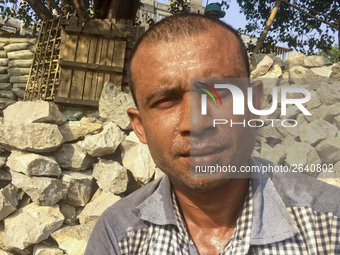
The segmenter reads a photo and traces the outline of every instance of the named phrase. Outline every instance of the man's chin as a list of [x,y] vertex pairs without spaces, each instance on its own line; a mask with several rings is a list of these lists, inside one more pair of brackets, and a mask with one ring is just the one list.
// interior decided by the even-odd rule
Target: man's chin
[[174,181],[178,183],[183,187],[187,189],[200,191],[216,189],[230,182],[231,178],[193,178],[191,177],[183,179],[177,178],[176,177],[172,178],[170,176],[171,181],[174,182]]

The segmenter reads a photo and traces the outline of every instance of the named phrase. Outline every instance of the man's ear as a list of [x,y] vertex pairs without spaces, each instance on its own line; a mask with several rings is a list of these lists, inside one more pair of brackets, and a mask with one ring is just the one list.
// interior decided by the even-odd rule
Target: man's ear
[[261,80],[257,80],[250,84],[251,88],[252,86],[253,92],[253,105],[255,109],[260,110],[261,110],[263,100],[264,96],[263,87],[263,83]]
[[147,144],[146,136],[145,135],[144,128],[142,124],[142,119],[141,121],[139,110],[134,108],[129,108],[127,111],[127,113],[129,117],[132,128],[139,139],[141,143]]

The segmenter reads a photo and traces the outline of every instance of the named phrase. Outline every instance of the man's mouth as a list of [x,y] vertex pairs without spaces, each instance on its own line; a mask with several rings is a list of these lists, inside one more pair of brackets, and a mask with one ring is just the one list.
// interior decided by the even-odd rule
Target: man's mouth
[[184,152],[184,153],[180,155],[186,162],[186,163],[191,165],[192,166],[207,166],[214,165],[218,162],[219,162],[222,155],[226,148],[227,147],[205,145],[207,146],[192,147]]

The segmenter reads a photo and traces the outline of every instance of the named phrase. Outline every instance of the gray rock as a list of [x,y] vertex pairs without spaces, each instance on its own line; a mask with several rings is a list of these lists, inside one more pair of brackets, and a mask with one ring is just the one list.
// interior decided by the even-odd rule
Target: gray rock
[[0,74],[7,74],[7,70],[10,68],[6,67],[1,67],[0,65]]
[[309,110],[310,110],[318,108],[321,104],[321,102],[318,95],[316,91],[310,91],[311,93],[311,99],[306,103],[305,103],[306,105],[306,109]]
[[2,168],[5,164],[7,160],[7,156],[3,155],[0,155],[0,168]]
[[141,183],[144,184],[148,183],[152,178],[154,174],[155,170],[155,164],[152,158],[147,145],[141,143],[137,137],[134,132],[131,132],[129,136],[121,143],[122,155],[123,155],[122,160],[123,166],[131,171],[135,179]]
[[0,181],[11,181],[12,179],[11,174],[5,170],[4,169],[0,169]]
[[92,156],[101,156],[114,153],[119,145],[123,140],[125,136],[124,132],[121,131],[118,126],[114,123],[111,122],[104,125],[103,130],[99,133],[95,135],[90,135],[86,136],[84,140],[78,143],[82,148],[86,149],[87,153]]
[[9,106],[17,102],[17,101],[10,99],[4,98],[0,98],[0,110],[4,109]]
[[10,76],[14,76],[29,75],[30,69],[31,68],[16,67],[12,67],[7,70],[7,72]]
[[93,177],[97,179],[98,186],[106,192],[111,192],[116,195],[122,193],[126,191],[129,179],[128,177],[127,170],[117,162],[110,160],[101,159],[98,163],[94,164]]
[[[304,169],[305,169],[306,166],[309,170],[312,164],[316,165],[321,163],[321,161],[315,149],[310,145],[306,143],[302,142],[299,143],[297,142],[287,148],[286,151],[286,157],[285,162],[287,166],[290,166],[297,165],[297,167],[300,167],[301,171],[309,175],[315,176],[319,173],[315,172],[313,173]],[[303,169],[304,171],[302,171],[302,167]]]
[[25,42],[21,43],[17,43],[9,44],[5,46],[4,45],[4,50],[7,52],[17,51],[20,50],[24,50],[28,49],[29,45],[30,47],[31,45],[32,44]]
[[30,59],[26,60],[10,60],[8,64],[9,67],[17,67],[30,68],[33,63],[33,59]]
[[339,115],[340,115],[340,103],[336,103],[332,105],[322,105],[317,109],[315,111],[311,111],[312,116],[305,116],[308,121],[312,122],[315,120],[325,120],[329,122],[332,122],[334,118],[335,117]]
[[8,252],[4,250],[1,250],[0,248],[0,255],[15,255],[12,253]]
[[29,50],[22,50],[18,51],[8,52],[7,55],[8,59],[32,59],[33,57],[33,53]]
[[334,90],[334,86],[324,82],[317,88],[316,92],[322,104],[330,105],[335,103],[340,102],[340,94],[335,88]]
[[11,90],[12,88],[12,84],[10,83],[0,83],[0,90]]
[[299,136],[301,140],[302,141],[312,145],[313,146],[315,146],[322,141],[328,138],[332,138],[336,136],[338,130],[335,126],[324,120],[315,120],[304,128],[300,129]]
[[263,75],[266,74],[272,65],[274,61],[273,60],[273,59],[268,56],[265,56],[259,63],[256,67],[251,73],[251,78],[255,78]]
[[92,164],[94,162],[94,158],[88,155],[83,147],[78,144],[81,142],[79,142],[75,144],[63,144],[58,151],[54,153],[54,157],[59,164],[61,168],[71,169],[76,171],[80,171],[88,169]]
[[94,180],[92,176],[92,171],[78,172],[65,171],[62,173],[62,177],[61,179],[63,183],[67,186],[67,196],[65,200],[65,202],[73,206],[85,206],[90,200],[93,187]]
[[92,201],[87,204],[82,212],[80,213],[79,218],[80,223],[83,224],[87,223],[93,220],[97,220],[108,207],[112,205],[120,199],[120,197],[113,194],[114,193],[108,192],[102,192],[99,196]]
[[127,94],[119,90],[114,84],[107,82],[104,86],[99,103],[99,112],[100,116],[114,122],[121,128],[125,130],[131,128],[130,122],[127,113],[127,108],[136,108],[131,93]]
[[4,118],[5,124],[18,124],[35,123],[39,123],[44,122],[60,125],[66,121],[64,115],[53,105],[45,101],[40,100],[38,101],[24,101],[18,102],[12,105],[5,110],[4,111]]
[[323,56],[307,56],[304,60],[302,64],[305,67],[311,68],[312,67],[319,67],[323,66],[332,65],[332,62],[331,62],[326,58]]
[[24,98],[25,90],[18,88],[14,88],[11,90],[14,95],[20,98]]
[[16,98],[15,94],[11,91],[0,91],[0,96],[1,98],[5,98],[13,100],[16,100]]
[[12,178],[12,182],[17,188],[21,188],[23,190],[29,195],[33,202],[39,205],[46,206],[53,206],[60,200],[64,197],[66,192],[66,188],[59,179],[50,178],[46,177],[29,177],[25,175],[18,173],[14,171],[11,171]]
[[53,233],[51,234],[52,238],[56,240],[59,245],[59,247],[65,251],[67,255],[79,255],[84,254],[87,244],[88,240],[93,229],[95,224],[95,221],[88,222],[90,223],[74,226],[68,226],[60,229]]
[[55,246],[53,247],[45,245],[39,244],[35,244],[33,250],[33,255],[62,255],[64,254],[63,250],[62,250]]
[[20,76],[8,76],[10,77],[9,79],[10,83],[26,83],[29,77],[28,75],[24,75]]
[[74,225],[76,224],[77,216],[76,209],[75,207],[64,203],[60,203],[60,210],[62,214],[63,214],[65,218],[64,223],[66,225]]
[[256,135],[259,136],[265,137],[266,138],[269,145],[273,146],[277,143],[284,139],[284,136],[275,128],[270,125],[268,126],[262,127],[257,129],[256,131]]
[[59,128],[60,133],[63,135],[65,141],[72,141],[76,140],[81,137],[83,137],[87,135],[92,134],[101,130],[102,129],[102,125],[101,124],[93,123],[87,123],[79,121],[69,121],[69,122],[62,124]]
[[323,141],[318,144],[315,148],[319,155],[322,161],[322,163],[327,164],[334,164],[340,160],[340,137],[335,137],[337,138],[330,138]]
[[[20,249],[23,249],[32,244],[38,243],[43,240],[47,238],[55,231],[61,227],[64,220],[63,214],[62,216],[57,205],[52,207],[48,206],[39,206],[33,203],[32,203],[20,209],[19,209],[10,216],[5,219],[5,228],[4,241],[6,245]],[[20,226],[20,233],[18,236],[18,226]]]
[[10,81],[10,76],[7,74],[0,74],[0,82],[2,83],[6,83]]
[[333,121],[334,125],[340,130],[340,116],[338,116],[334,118]]
[[61,173],[61,169],[56,161],[50,157],[42,156],[37,154],[18,151],[13,150],[11,154],[8,158],[7,165],[10,169],[14,171],[23,173],[28,176],[55,176],[59,177]]
[[41,123],[27,123],[29,124],[7,125],[0,125],[0,145],[4,148],[9,150],[13,149],[26,150],[32,152],[49,152],[54,151],[61,145],[63,141],[63,137],[60,133],[58,129],[57,125]]
[[333,64],[331,68],[332,72],[331,76],[329,77],[333,80],[339,80],[340,76],[340,62],[336,62],[338,63]]
[[0,190],[0,220],[2,220],[17,209],[18,201],[20,200],[20,196],[18,190],[14,185],[10,184],[8,184],[8,185]]

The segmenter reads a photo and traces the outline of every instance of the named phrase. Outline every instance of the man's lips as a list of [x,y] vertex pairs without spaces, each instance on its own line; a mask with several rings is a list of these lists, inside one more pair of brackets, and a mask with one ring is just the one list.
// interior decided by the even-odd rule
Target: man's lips
[[216,146],[206,146],[204,147],[192,147],[180,155],[187,163],[193,166],[204,166],[213,165],[217,163],[222,155],[226,147]]

